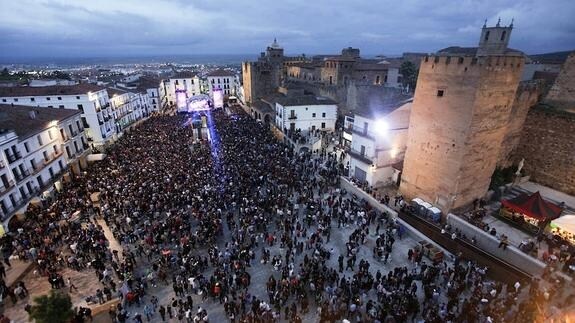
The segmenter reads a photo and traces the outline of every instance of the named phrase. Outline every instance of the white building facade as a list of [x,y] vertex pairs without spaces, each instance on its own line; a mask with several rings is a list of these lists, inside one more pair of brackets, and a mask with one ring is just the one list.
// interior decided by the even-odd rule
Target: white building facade
[[115,121],[116,133],[120,134],[127,127],[128,127],[137,121],[149,116],[153,110],[147,93],[134,93],[115,88],[108,88],[107,91],[110,98],[111,106],[112,104],[113,117]]
[[172,78],[161,81],[159,92],[161,104],[163,108],[173,107],[177,105],[178,99],[183,100],[201,94],[201,79],[196,75],[188,73],[182,73]]
[[[82,130],[81,115],[79,111],[64,110],[47,108],[39,109],[22,106],[0,105],[0,111],[9,116],[10,120],[0,121],[1,127],[6,130],[0,134],[0,216],[5,226],[13,215],[27,204],[32,198],[41,194],[47,194],[53,188],[60,189],[62,176],[70,171],[78,174],[88,166],[85,157],[91,152],[88,142]],[[19,124],[11,124],[14,120]]]
[[300,130],[304,132],[317,130],[328,131],[334,131],[337,118],[337,106],[335,102],[326,98],[306,95],[304,96],[278,98],[275,104],[275,125],[280,131],[285,132]]
[[343,130],[348,134],[351,144],[347,151],[349,160],[349,175],[359,181],[374,186],[398,183],[400,171],[396,165],[402,162],[406,151],[407,137],[411,107],[411,101],[400,104],[397,108],[382,114],[364,113],[356,113],[350,120],[354,123]]
[[112,109],[106,89],[102,87],[90,84],[79,84],[68,86],[26,87],[12,87],[0,88],[0,104],[10,104],[19,105],[77,110],[81,111],[81,117],[82,127],[90,144],[97,147],[106,145],[112,142],[115,134],[115,121],[113,118]]
[[210,97],[213,97],[213,89],[222,89],[224,96],[228,96],[235,95],[236,93],[238,79],[235,74],[229,71],[219,69],[212,72],[207,75],[207,82],[209,94]]

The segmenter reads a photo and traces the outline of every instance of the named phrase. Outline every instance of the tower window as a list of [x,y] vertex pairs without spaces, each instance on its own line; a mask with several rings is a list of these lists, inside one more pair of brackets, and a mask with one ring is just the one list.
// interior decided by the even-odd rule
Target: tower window
[[487,41],[489,39],[490,31],[487,31],[485,35],[485,36],[484,40]]
[[438,90],[437,93],[437,97],[443,97],[444,93],[444,90]]
[[501,36],[500,40],[503,41],[504,40],[506,35],[506,31],[503,31],[501,35]]

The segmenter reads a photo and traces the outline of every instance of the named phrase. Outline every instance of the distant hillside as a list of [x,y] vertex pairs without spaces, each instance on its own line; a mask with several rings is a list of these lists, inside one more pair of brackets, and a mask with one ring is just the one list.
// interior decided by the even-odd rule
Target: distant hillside
[[530,58],[535,62],[541,63],[544,64],[560,64],[564,63],[567,57],[570,53],[575,52],[575,49],[570,51],[555,52],[549,53],[539,54],[533,55],[529,55]]

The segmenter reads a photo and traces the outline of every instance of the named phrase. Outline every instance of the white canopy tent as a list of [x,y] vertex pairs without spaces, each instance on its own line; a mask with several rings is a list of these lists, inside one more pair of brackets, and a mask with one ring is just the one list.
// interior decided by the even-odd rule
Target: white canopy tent
[[106,154],[98,153],[100,154],[89,154],[87,157],[87,161],[89,162],[98,161],[102,160],[106,158]]
[[566,231],[572,234],[575,234],[575,215],[564,215],[552,221],[551,224],[552,226],[556,226],[560,228],[561,230]]

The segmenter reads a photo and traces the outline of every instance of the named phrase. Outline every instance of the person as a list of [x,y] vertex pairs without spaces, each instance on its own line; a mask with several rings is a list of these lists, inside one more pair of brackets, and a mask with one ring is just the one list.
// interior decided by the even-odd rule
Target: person
[[160,314],[162,321],[165,321],[165,317],[166,311],[165,307],[162,305],[160,305],[159,310],[158,310]]
[[78,291],[78,289],[73,283],[70,277],[68,277],[67,280],[69,288],[69,293],[72,293],[73,289],[74,290]]
[[504,247],[503,248],[503,250],[505,250],[507,246],[508,242],[508,237],[504,234],[502,234],[500,240],[500,244],[499,242],[498,248]]

